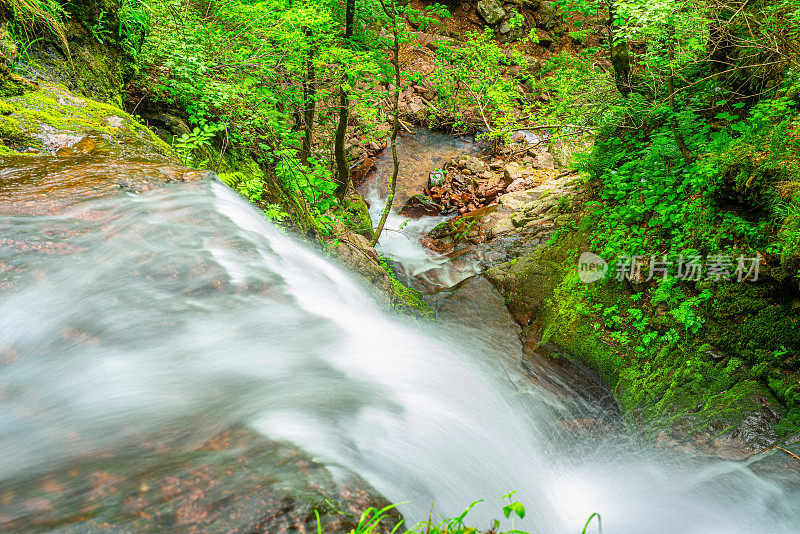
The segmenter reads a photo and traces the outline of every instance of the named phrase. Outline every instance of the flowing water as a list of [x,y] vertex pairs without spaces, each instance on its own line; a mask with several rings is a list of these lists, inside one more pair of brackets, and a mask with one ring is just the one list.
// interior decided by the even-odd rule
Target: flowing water
[[[558,422],[582,416],[582,409],[538,388],[519,389],[478,340],[455,338],[444,325],[407,323],[380,309],[352,276],[271,225],[256,209],[218,182],[175,184],[141,194],[89,195],[59,204],[59,209],[35,216],[11,208],[22,184],[8,168],[0,177],[14,188],[0,201],[0,281],[4,290],[0,297],[0,530],[16,512],[8,507],[30,478],[69,469],[88,458],[122,463],[122,471],[147,462],[149,456],[131,444],[162,437],[200,443],[228,426],[246,426],[273,440],[292,442],[332,469],[356,472],[392,502],[409,501],[400,508],[411,523],[426,518],[434,501],[434,513],[459,514],[473,499],[487,499],[470,514],[481,526],[499,514],[498,496],[515,489],[530,513],[514,526],[539,533],[579,533],[590,513],[601,512],[606,533],[800,532],[800,495],[728,461],[700,466],[667,456],[610,429],[605,436],[583,436],[567,430]],[[31,199],[48,195],[30,182]],[[36,509],[36,495],[30,496],[27,514]]]
[[[472,255],[454,260],[435,253],[420,245],[420,239],[437,225],[450,217],[425,216],[414,219],[399,214],[400,209],[411,196],[421,193],[428,183],[429,174],[434,170],[442,169],[447,162],[461,155],[478,153],[478,147],[472,138],[433,132],[416,127],[412,133],[402,133],[397,140],[398,159],[402,162],[393,209],[388,215],[377,251],[393,260],[397,271],[403,282],[423,291],[428,291],[450,287],[484,270],[480,257]],[[370,214],[373,221],[379,221],[387,201],[388,188],[393,170],[392,151],[388,147],[376,160],[376,171],[362,188],[362,193],[370,206]]]

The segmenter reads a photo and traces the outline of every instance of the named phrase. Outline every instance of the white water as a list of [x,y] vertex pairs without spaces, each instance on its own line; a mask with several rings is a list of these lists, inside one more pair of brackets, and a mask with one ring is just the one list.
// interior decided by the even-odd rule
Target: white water
[[[451,287],[468,278],[483,271],[479,261],[455,263],[444,256],[433,252],[420,244],[420,240],[437,225],[451,217],[424,216],[414,219],[399,214],[394,208],[388,215],[380,240],[376,248],[378,253],[393,259],[404,281],[422,282],[424,286],[435,288],[444,288]],[[366,194],[366,199],[370,206],[370,215],[373,221],[379,221],[388,199],[381,198],[378,187],[374,187]]]
[[606,533],[800,532],[800,497],[734,463],[720,463],[701,468],[670,459],[618,435],[588,440],[560,430],[559,418],[579,415],[546,392],[535,389],[521,396],[476,341],[452,339],[438,324],[425,329],[402,322],[379,309],[351,276],[274,228],[254,208],[220,184],[194,185],[77,206],[70,215],[45,218],[0,215],[0,237],[58,240],[75,248],[70,255],[39,255],[2,248],[5,278],[18,287],[0,295],[0,349],[17,357],[0,367],[0,485],[14,477],[64,466],[96,450],[122,448],[130,441],[163,429],[202,439],[233,422],[246,422],[272,438],[289,439],[324,462],[358,472],[392,502],[410,501],[400,509],[411,522],[426,518],[433,499],[438,513],[457,514],[474,499],[487,499],[472,514],[482,527],[499,514],[498,496],[514,489],[530,515],[515,527],[539,533],[579,532],[590,513],[601,512]]

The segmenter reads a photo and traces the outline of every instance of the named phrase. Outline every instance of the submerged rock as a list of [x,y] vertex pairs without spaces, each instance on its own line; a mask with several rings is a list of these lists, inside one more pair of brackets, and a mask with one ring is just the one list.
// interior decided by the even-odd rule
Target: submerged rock
[[[246,428],[238,427],[222,431],[202,443],[182,442],[173,436],[156,435],[132,444],[124,451],[109,451],[77,462],[65,468],[15,480],[11,485],[0,486],[3,507],[0,518],[3,529],[23,531],[56,529],[60,532],[233,532],[259,534],[273,534],[283,532],[317,532],[318,522],[323,532],[347,532],[356,527],[362,512],[372,506],[382,507],[389,504],[360,478],[352,473],[331,473],[326,466],[316,462],[292,445],[269,440]],[[397,513],[390,513],[384,524],[389,529],[401,519]]]

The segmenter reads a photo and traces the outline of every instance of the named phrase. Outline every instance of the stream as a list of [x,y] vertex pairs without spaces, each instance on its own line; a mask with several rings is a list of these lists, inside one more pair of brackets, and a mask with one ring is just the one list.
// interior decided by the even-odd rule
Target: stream
[[[245,200],[215,180],[180,181],[145,191],[112,193],[90,177],[141,171],[143,163],[78,162],[75,166],[56,158],[39,168],[18,157],[0,169],[0,412],[0,530],[27,532],[255,531],[203,520],[203,495],[220,491],[217,481],[198,486],[219,465],[220,476],[239,470],[262,479],[235,479],[213,504],[232,508],[242,487],[255,488],[269,482],[301,499],[319,490],[315,465],[324,466],[326,485],[357,476],[399,507],[410,525],[438,514],[459,515],[473,500],[486,499],[468,515],[479,527],[500,516],[500,496],[514,489],[529,513],[513,527],[539,533],[578,533],[592,513],[601,513],[605,533],[800,533],[800,488],[758,476],[742,464],[730,462],[699,464],[635,439],[612,424],[599,433],[577,433],[563,422],[597,416],[598,408],[533,384],[522,376],[512,326],[492,299],[474,317],[495,317],[478,328],[452,319],[426,323],[403,319],[378,306],[357,278],[276,228]],[[436,219],[406,224],[394,215],[381,250],[414,277],[435,268],[442,287],[468,278],[481,268],[455,271],[403,234],[421,235]],[[314,461],[299,460],[285,446],[253,449],[232,438],[215,438],[227,429],[306,452]],[[185,509],[160,512],[176,493],[192,491],[178,483],[187,469],[195,488]],[[84,189],[70,196],[54,185],[78,178]],[[49,200],[55,204],[34,214],[28,207]],[[446,291],[431,298],[460,300]],[[469,280],[461,286],[489,292]],[[381,209],[378,195],[372,197],[372,210]],[[222,450],[238,451],[221,461]]]

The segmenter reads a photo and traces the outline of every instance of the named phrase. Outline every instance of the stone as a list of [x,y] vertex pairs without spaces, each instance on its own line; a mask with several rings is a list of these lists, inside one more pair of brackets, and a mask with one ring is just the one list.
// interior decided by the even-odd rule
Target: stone
[[444,172],[440,170],[436,170],[429,174],[428,184],[428,188],[439,186],[445,185],[446,177]]
[[534,160],[532,164],[534,168],[545,169],[556,169],[557,167],[556,161],[554,156],[551,153],[544,151],[540,152],[536,152]]
[[419,101],[416,99],[412,101],[407,105],[407,109],[409,113],[416,114],[423,110],[424,109],[424,105]]
[[511,218],[507,217],[508,218],[503,218],[496,222],[490,229],[488,233],[489,240],[504,235],[505,235],[514,231],[516,227],[514,225]]
[[464,163],[464,167],[470,171],[475,175],[479,175],[485,171],[486,167],[484,163],[480,160],[474,156],[470,156]]
[[430,199],[422,195],[415,195],[408,199],[401,209],[399,213],[413,219],[425,216],[436,216],[440,214],[440,208]]
[[523,173],[524,167],[520,163],[516,162],[511,162],[506,165],[503,172],[504,178],[507,185],[509,185],[518,179],[523,178]]
[[511,32],[511,28],[507,21],[503,21],[500,26],[499,28],[499,32],[504,35],[506,35],[510,33]]
[[505,207],[512,210],[519,210],[532,201],[538,199],[541,193],[539,192],[527,190],[505,194],[498,199],[500,204]]
[[524,190],[526,186],[526,182],[524,178],[519,178],[514,180],[511,184],[507,186],[506,191],[509,193]]
[[506,15],[506,13],[502,7],[498,0],[479,0],[477,4],[477,10],[479,14],[487,24],[494,25],[501,21]]

